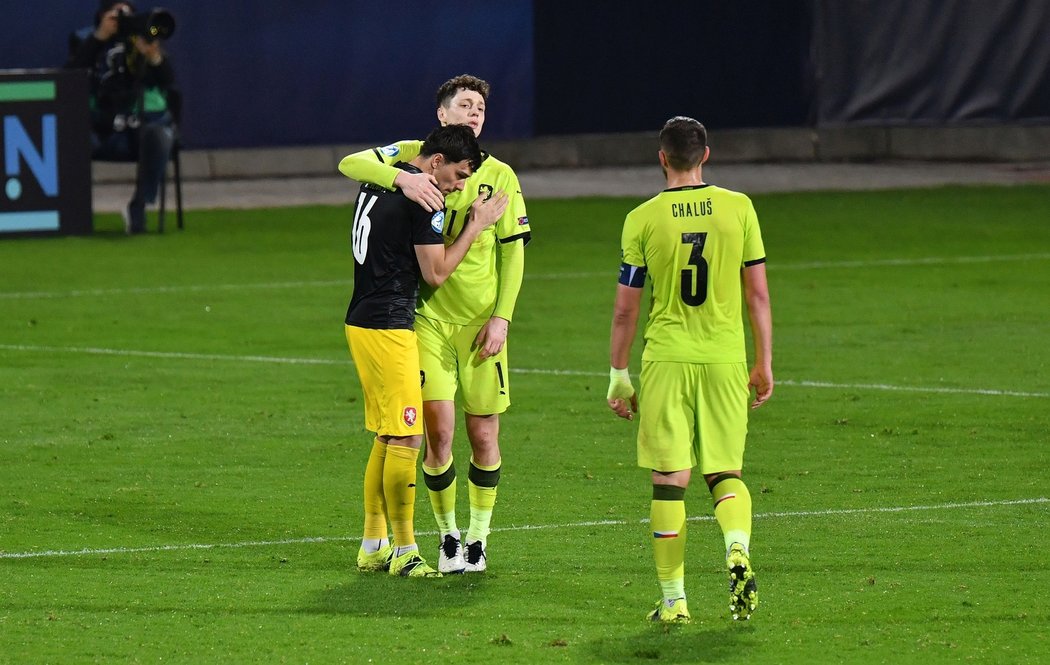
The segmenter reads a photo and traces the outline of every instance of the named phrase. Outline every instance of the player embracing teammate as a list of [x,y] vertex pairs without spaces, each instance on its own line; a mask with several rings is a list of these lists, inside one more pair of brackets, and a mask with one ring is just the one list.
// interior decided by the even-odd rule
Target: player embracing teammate
[[[475,199],[503,191],[510,198],[500,219],[475,239],[462,263],[440,288],[421,285],[415,321],[421,371],[426,447],[423,465],[424,478],[440,534],[438,568],[442,573],[481,572],[487,568],[487,543],[502,463],[499,441],[500,416],[510,405],[510,376],[508,362],[507,337],[524,271],[524,248],[532,236],[518,178],[510,166],[483,152],[481,164],[466,181],[464,189],[444,197],[427,173],[409,173],[392,165],[410,159],[420,152],[421,141],[402,141],[349,155],[341,161],[338,169],[352,180],[398,190],[430,212],[445,210],[442,233],[448,246],[463,232]],[[477,137],[482,131],[490,88],[485,80],[463,74],[441,84],[436,95],[437,117],[442,125],[467,125]],[[470,519],[465,536],[458,526],[456,511],[457,470],[451,450],[456,420],[455,397],[461,398],[471,455],[467,469]]]

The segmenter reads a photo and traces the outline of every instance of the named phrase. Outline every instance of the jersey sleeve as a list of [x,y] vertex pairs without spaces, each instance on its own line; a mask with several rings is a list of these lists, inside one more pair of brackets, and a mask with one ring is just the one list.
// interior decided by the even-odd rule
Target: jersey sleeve
[[646,266],[644,255],[644,249],[642,245],[642,223],[640,217],[633,212],[627,216],[624,224],[621,239],[622,262],[628,266],[642,267]]
[[408,209],[412,219],[412,245],[423,245],[442,244],[444,240],[442,234],[445,214],[443,210],[431,213],[412,203]]
[[496,189],[504,191],[508,196],[508,207],[496,225],[496,235],[498,242],[498,288],[496,304],[492,315],[511,321],[524,274],[524,248],[531,238],[531,231],[520,183],[514,171],[508,166],[504,166],[496,183]]
[[508,196],[508,205],[503,215],[496,225],[496,235],[500,243],[506,243],[521,239],[527,245],[531,237],[531,230],[524,200],[518,178],[512,169],[506,166],[497,182],[496,189],[504,191]]
[[766,257],[756,212],[752,202],[748,199],[744,221],[744,241],[742,261],[744,267],[764,262]]
[[348,155],[341,160],[338,167],[339,171],[347,177],[359,182],[373,184],[391,190],[395,189],[394,181],[400,170],[392,165],[400,161],[409,161],[417,156],[422,145],[421,141],[405,140],[386,146],[367,149]]
[[524,270],[524,242],[506,242],[499,244],[498,265],[498,273],[499,281],[496,304],[492,315],[511,321],[523,278]]

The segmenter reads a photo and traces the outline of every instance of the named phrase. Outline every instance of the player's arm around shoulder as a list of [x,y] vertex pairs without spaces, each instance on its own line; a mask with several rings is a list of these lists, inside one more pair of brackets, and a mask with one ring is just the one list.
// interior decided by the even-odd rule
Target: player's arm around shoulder
[[371,148],[347,155],[339,163],[339,171],[349,178],[364,183],[380,186],[389,190],[401,189],[405,196],[418,204],[430,213],[444,208],[444,199],[433,176],[425,173],[410,173],[394,166],[398,161],[409,161],[419,154],[423,142],[412,140],[405,140],[385,146]]

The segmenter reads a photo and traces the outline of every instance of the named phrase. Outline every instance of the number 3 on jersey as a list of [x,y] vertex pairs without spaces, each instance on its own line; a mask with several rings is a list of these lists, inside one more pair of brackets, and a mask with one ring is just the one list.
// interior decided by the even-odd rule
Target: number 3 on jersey
[[708,233],[681,233],[682,244],[691,245],[691,249],[686,269],[681,270],[681,299],[687,306],[700,306],[706,301],[708,285],[708,264],[702,255]]
[[358,264],[363,264],[367,255],[368,247],[368,239],[371,227],[371,222],[369,214],[377,199],[375,195],[369,196],[366,202],[366,195],[363,191],[359,197],[356,207],[352,230],[352,247],[355,260]]

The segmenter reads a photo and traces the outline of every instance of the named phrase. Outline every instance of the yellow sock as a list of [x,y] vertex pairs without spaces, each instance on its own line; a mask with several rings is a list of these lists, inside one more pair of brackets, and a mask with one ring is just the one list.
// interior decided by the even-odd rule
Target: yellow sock
[[733,543],[741,543],[745,549],[749,549],[752,524],[752,502],[750,494],[744,482],[740,479],[733,476],[727,476],[716,480],[715,485],[710,489],[714,500],[714,514],[723,533],[725,544],[727,551]]
[[364,497],[364,539],[386,539],[388,535],[387,528],[385,502],[383,491],[383,483],[384,467],[387,445],[376,438],[373,445],[365,470],[363,493]]
[[441,535],[452,534],[458,538],[459,534],[455,516],[456,496],[456,472],[451,456],[447,463],[438,467],[429,467],[423,464],[423,475],[436,521]]
[[684,499],[685,488],[668,485],[654,485],[650,521],[653,536],[654,556],[658,580],[665,599],[684,598],[684,563],[686,539],[686,515]]
[[501,461],[491,466],[480,466],[471,458],[468,474],[468,489],[471,517],[465,542],[470,543],[478,541],[485,543],[490,530],[491,517],[497,494],[497,486],[499,481]]
[[399,445],[388,445],[386,460],[384,467],[383,484],[387,510],[395,542],[398,548],[416,544],[413,525],[416,488],[416,465],[419,450]]

